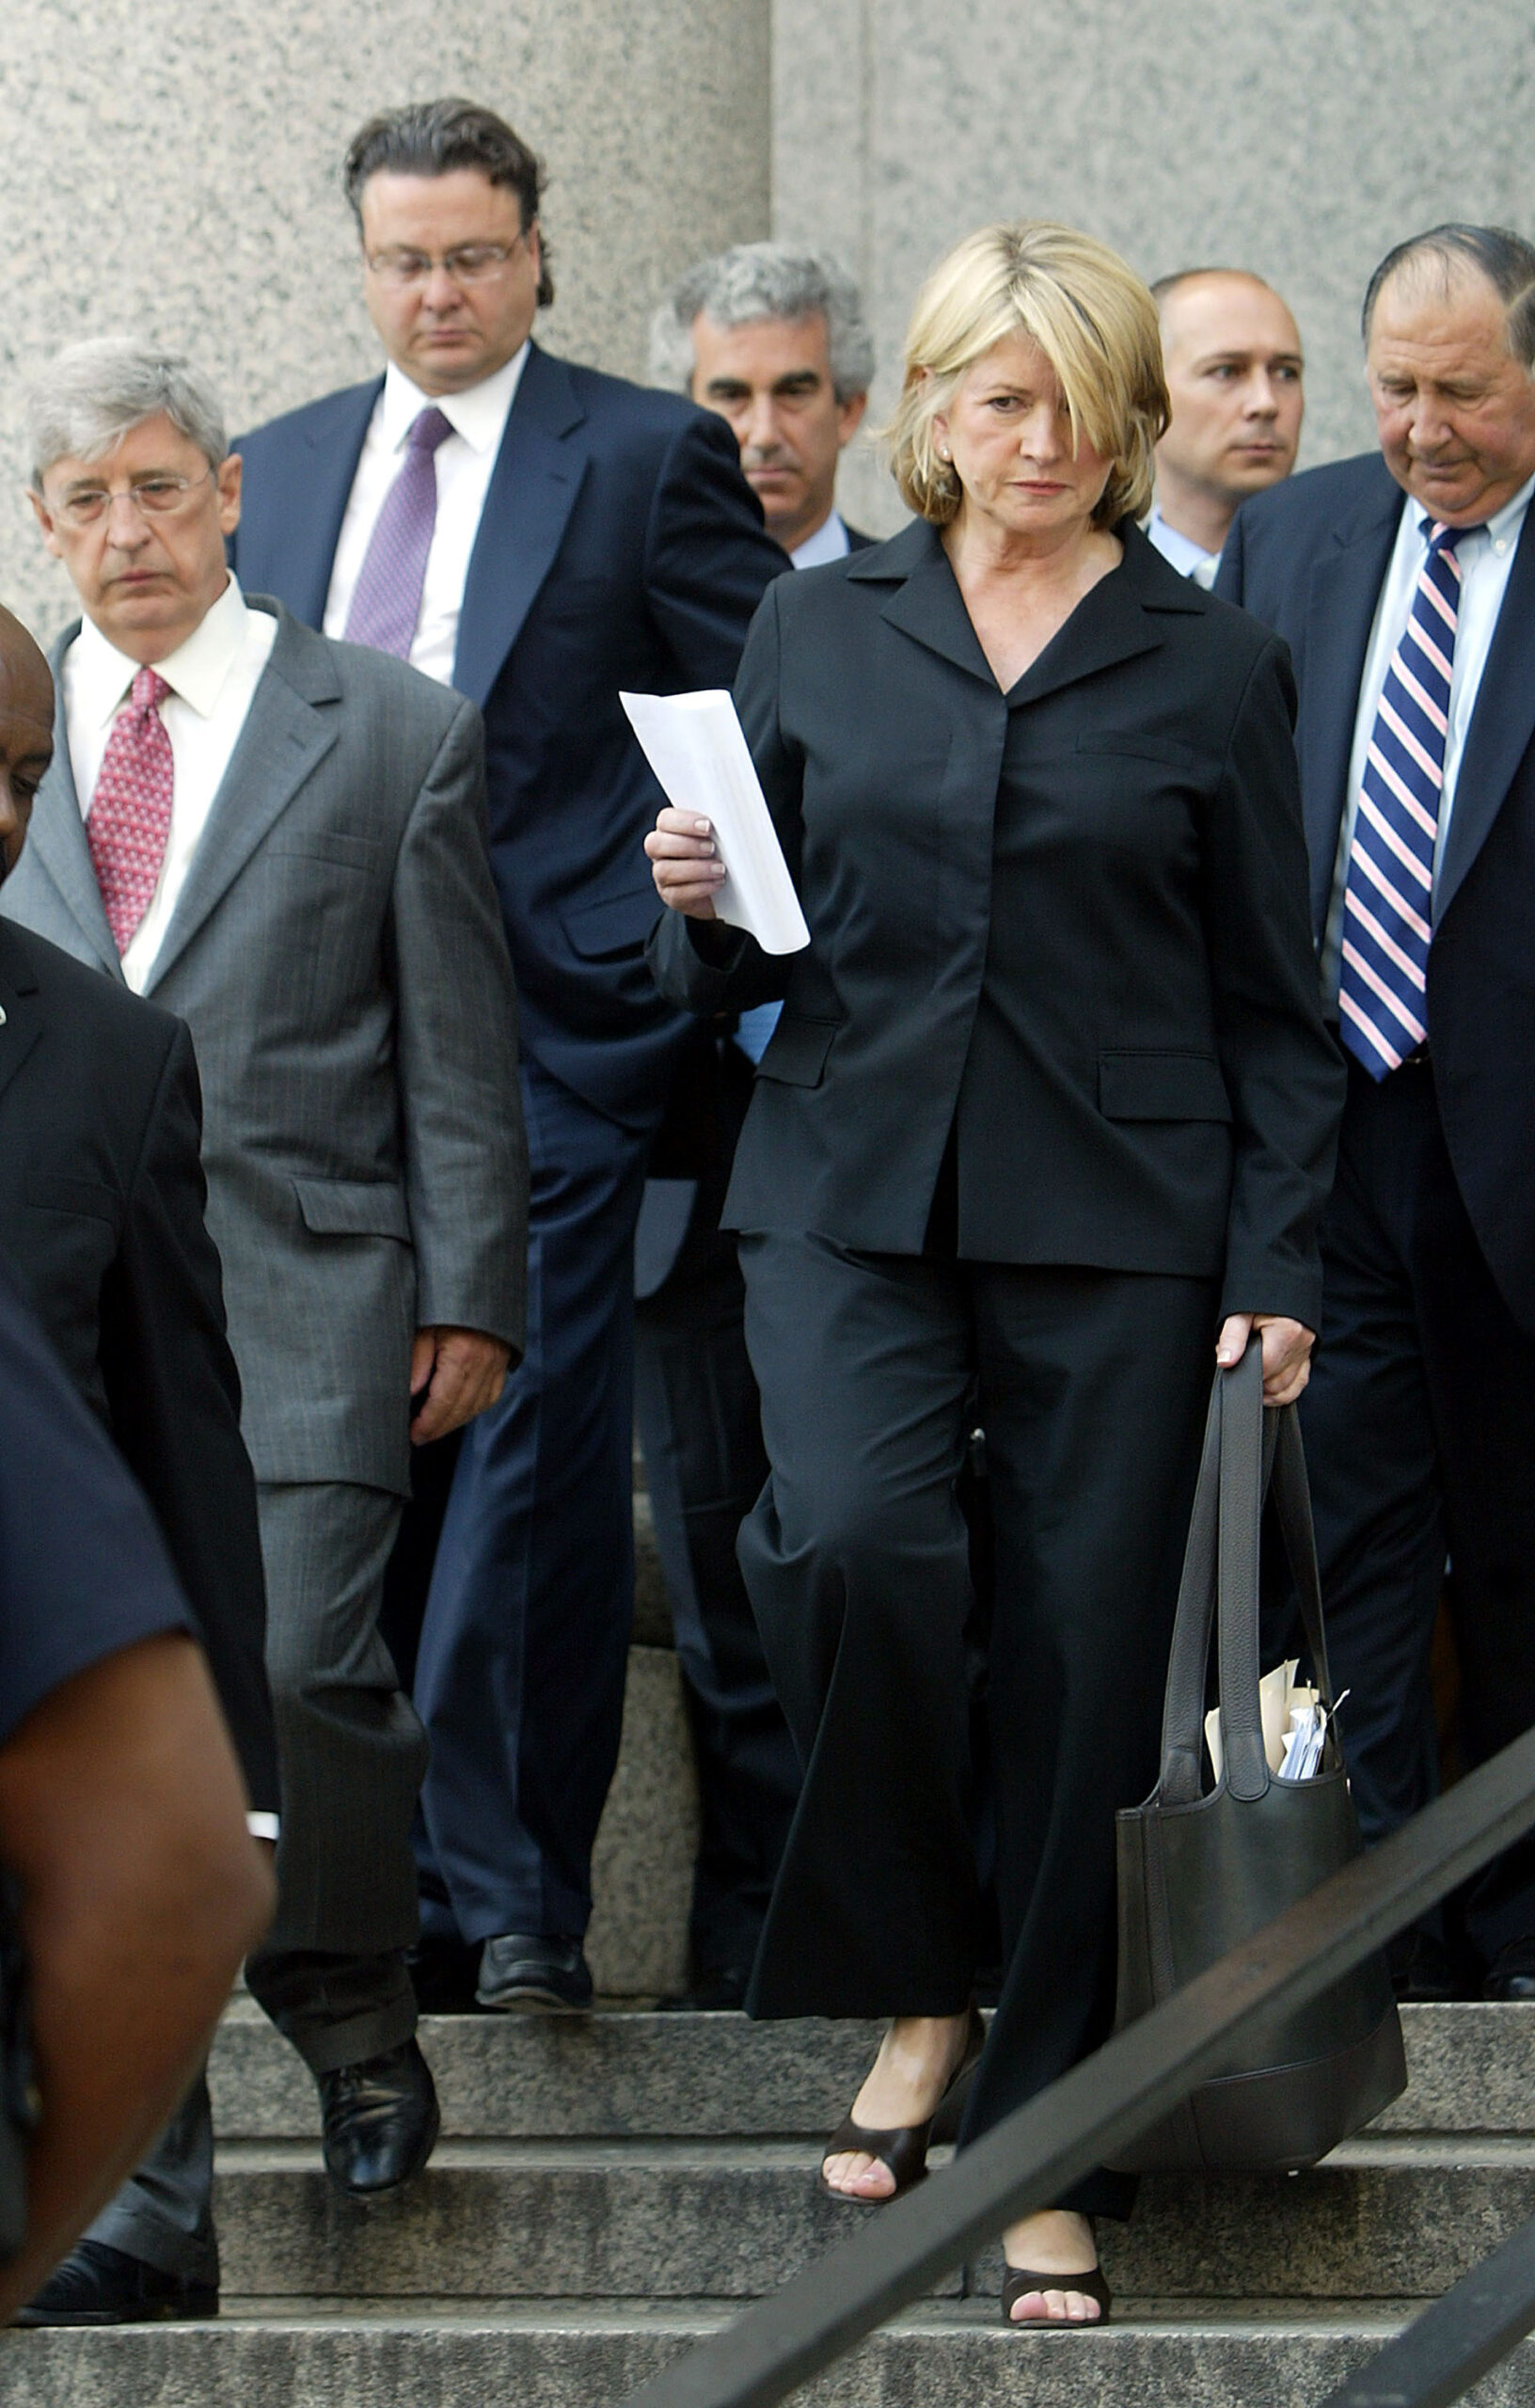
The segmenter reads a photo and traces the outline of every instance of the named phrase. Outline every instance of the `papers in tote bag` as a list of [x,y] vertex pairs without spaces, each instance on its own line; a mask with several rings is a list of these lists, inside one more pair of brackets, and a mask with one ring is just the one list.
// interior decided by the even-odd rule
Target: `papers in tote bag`
[[[1296,1684],[1298,1659],[1291,1659],[1262,1677],[1259,1686],[1260,1709],[1266,1758],[1272,1771],[1286,1781],[1313,1779],[1320,1770],[1329,1717],[1315,1688]],[[1219,1782],[1223,1765],[1223,1746],[1219,1708],[1207,1715],[1204,1728],[1214,1777]]]
[[708,817],[726,875],[714,898],[718,917],[753,936],[766,953],[783,955],[805,948],[811,939],[730,694],[721,689],[669,696],[621,693],[620,700],[669,801],[674,808]]

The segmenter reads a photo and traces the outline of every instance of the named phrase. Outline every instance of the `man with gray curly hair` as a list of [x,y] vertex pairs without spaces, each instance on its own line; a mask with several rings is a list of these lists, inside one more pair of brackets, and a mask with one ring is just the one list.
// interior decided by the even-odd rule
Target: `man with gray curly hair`
[[[671,2004],[710,2010],[740,2006],[799,1786],[798,1758],[768,1670],[735,1553],[736,1534],[767,1479],[757,1391],[744,1340],[744,1293],[734,1237],[720,1231],[720,1211],[753,1075],[780,1010],[769,1004],[724,1023],[698,1023],[679,1066],[673,1105],[655,1146],[636,1239],[635,1410],[689,1713],[700,1787],[701,1823],[689,1925],[689,1986]],[[845,524],[833,503],[838,457],[863,417],[875,360],[857,287],[833,259],[766,241],[739,246],[690,267],[651,321],[651,377],[724,417],[739,442],[742,469],[762,505],[768,531],[800,569],[836,561],[873,540]]]
[[762,504],[768,531],[800,568],[841,557],[869,539],[851,535],[834,508],[838,456],[862,421],[874,368],[873,347],[857,285],[831,257],[769,242],[738,245],[688,269],[652,318],[650,377],[725,417],[738,438],[743,470]]

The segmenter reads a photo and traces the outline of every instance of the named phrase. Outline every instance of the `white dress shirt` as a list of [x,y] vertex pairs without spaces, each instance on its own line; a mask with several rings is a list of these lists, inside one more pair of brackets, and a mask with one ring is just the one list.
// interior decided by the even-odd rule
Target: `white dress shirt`
[[[123,978],[135,993],[143,991],[275,641],[277,622],[270,612],[248,609],[233,576],[193,634],[171,655],[153,665],[171,689],[161,705],[161,719],[170,739],[174,776],[171,828],[154,895],[122,958]],[[87,821],[113,722],[141,665],[120,652],[87,617],[65,657],[63,668],[66,722],[71,762],[83,817]]]
[[361,568],[382,506],[403,466],[409,429],[423,409],[435,406],[454,429],[434,453],[438,504],[410,658],[412,665],[444,685],[451,685],[464,588],[490,479],[530,346],[526,342],[513,359],[495,373],[465,390],[434,397],[423,392],[391,361],[367,432],[335,552],[324,620],[324,635],[341,639]]
[[[1485,530],[1465,535],[1456,547],[1461,580],[1443,781],[1434,853],[1435,905],[1445,843],[1454,806],[1457,772],[1523,525],[1535,487],[1534,477],[1487,524]],[[1426,554],[1431,514],[1410,498],[1400,515],[1396,541],[1380,593],[1359,694],[1345,804],[1321,961],[1324,1007],[1337,1012],[1344,900],[1352,841],[1367,756],[1390,661],[1408,622],[1416,580]]]
[[820,565],[846,557],[851,548],[846,525],[834,506],[827,519],[799,545],[792,549],[789,556],[793,566],[796,570]]
[[1211,590],[1220,563],[1221,554],[1208,552],[1163,519],[1155,504],[1146,524],[1146,532],[1149,540],[1179,573],[1192,578],[1206,591]]

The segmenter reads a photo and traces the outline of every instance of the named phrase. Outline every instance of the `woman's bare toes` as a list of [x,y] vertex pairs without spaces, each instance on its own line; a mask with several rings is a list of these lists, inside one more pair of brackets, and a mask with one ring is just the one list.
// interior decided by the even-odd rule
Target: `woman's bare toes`
[[1053,2321],[1100,2321],[1101,2311],[1098,2302],[1087,2295],[1067,2289],[1047,2290],[1036,2290],[1021,2295],[1011,2306],[1011,2321],[1017,2323]]
[[882,2161],[862,2152],[838,2154],[823,2160],[822,2176],[829,2188],[850,2198],[878,2200],[890,2197],[894,2190],[894,2176]]

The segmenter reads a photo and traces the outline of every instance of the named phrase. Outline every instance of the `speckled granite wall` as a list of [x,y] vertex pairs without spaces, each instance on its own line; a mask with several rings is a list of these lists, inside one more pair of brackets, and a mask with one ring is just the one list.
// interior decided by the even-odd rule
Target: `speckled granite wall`
[[544,154],[552,171],[545,219],[554,246],[560,301],[542,322],[550,345],[625,373],[642,373],[644,320],[667,281],[699,251],[768,230],[768,0],[5,0],[0,11],[0,226],[4,227],[5,302],[0,327],[0,594],[48,634],[68,604],[62,577],[41,557],[18,484],[16,384],[35,358],[84,333],[145,329],[192,347],[222,379],[236,427],[372,372],[375,353],[358,293],[352,226],[333,172],[350,132],[376,105],[460,89],[498,106]]
[[[1292,0],[1259,8],[1226,0],[972,0],[967,8],[935,11],[922,0],[774,0],[774,221],[779,235],[828,244],[864,279],[885,371],[877,397],[886,403],[910,302],[925,267],[963,230],[994,216],[1042,214],[1079,223],[1117,246],[1147,277],[1207,261],[1250,265],[1277,284],[1296,309],[1309,358],[1310,403],[1303,465],[1343,454],[1370,441],[1372,424],[1360,378],[1356,309],[1369,268],[1402,235],[1448,216],[1507,222],[1535,235],[1535,144],[1529,135],[1535,23],[1527,0],[1486,0],[1448,14],[1439,0]],[[865,451],[844,467],[844,506],[873,529],[898,524],[900,506],[878,463]]]

